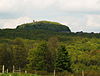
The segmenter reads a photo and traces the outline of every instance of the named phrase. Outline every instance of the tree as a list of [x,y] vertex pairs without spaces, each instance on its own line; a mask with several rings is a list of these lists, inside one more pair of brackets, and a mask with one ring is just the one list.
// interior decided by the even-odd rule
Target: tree
[[6,44],[2,44],[0,47],[0,63],[1,67],[3,64],[7,70],[7,67],[10,71],[12,68],[11,69],[13,62],[13,58],[12,49],[10,45]]
[[13,45],[14,43],[13,48],[13,65],[15,65],[17,69],[20,68],[22,69],[23,67],[24,69],[27,63],[28,51],[29,50],[27,50],[25,45],[24,44],[23,40],[19,38],[18,38],[14,40]]
[[47,63],[48,65],[47,60],[47,51],[48,53],[47,43],[43,41],[34,49],[31,49],[29,52],[28,56],[29,64],[28,65],[30,69],[37,70],[47,70]]
[[[56,58],[57,49],[59,42],[58,44],[59,41],[57,37],[50,37],[48,41],[48,43],[49,55],[47,55],[51,57],[49,57],[49,61],[50,67],[49,65],[50,68],[48,68],[52,70],[51,71],[55,70],[55,66]],[[52,67],[53,68],[51,68],[51,67]]]
[[56,60],[55,67],[56,65],[56,70],[61,71],[67,70],[67,71],[71,72],[71,59],[69,55],[67,50],[66,49],[64,45],[62,45],[58,47],[56,56]]

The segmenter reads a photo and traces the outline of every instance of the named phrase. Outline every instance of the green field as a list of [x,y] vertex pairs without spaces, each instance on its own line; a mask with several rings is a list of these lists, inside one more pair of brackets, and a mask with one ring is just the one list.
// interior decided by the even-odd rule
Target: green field
[[39,75],[33,74],[29,74],[17,73],[11,73],[7,74],[0,74],[0,76],[41,76]]
[[[100,76],[100,72],[98,71],[99,72],[91,71],[88,71],[84,72],[84,75],[82,75],[82,72],[76,73],[62,72],[55,73],[57,74],[55,76]],[[1,72],[0,76],[54,76],[53,73],[51,74],[45,75],[47,74],[37,74],[39,75],[35,74],[27,73],[28,74],[22,73],[6,73],[2,74]]]

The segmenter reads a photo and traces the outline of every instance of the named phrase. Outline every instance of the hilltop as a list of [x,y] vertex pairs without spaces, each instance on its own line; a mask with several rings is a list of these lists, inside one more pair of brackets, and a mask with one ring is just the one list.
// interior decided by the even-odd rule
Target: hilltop
[[56,32],[71,32],[71,31],[68,26],[61,24],[57,22],[45,21],[35,21],[37,22],[28,23],[17,26],[16,30],[17,29],[21,29],[28,30],[46,30]]

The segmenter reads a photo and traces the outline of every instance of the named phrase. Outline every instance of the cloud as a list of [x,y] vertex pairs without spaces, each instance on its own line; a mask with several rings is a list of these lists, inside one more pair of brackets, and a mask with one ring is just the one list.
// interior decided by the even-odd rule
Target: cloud
[[86,15],[86,20],[87,18],[86,23],[86,31],[93,31],[100,32],[100,15]]
[[73,16],[65,16],[57,17],[53,20],[57,20],[56,21],[66,25],[69,27],[70,27],[70,29],[74,32],[80,31],[89,32],[100,32],[100,15],[88,14],[82,16],[81,17]]
[[98,0],[0,0],[0,12],[17,12],[15,11],[24,12],[22,11],[28,12],[29,10],[29,12],[33,10],[42,10],[48,8],[56,9],[64,11],[100,11],[100,1]]
[[58,5],[57,5],[61,10],[68,11],[86,11],[84,12],[91,11],[100,11],[100,4],[99,0],[58,0]]
[[85,16],[87,17],[87,26],[98,27],[100,27],[100,15],[89,15]]
[[32,19],[27,17],[19,17],[21,18],[13,19],[0,19],[0,22],[1,28],[16,28],[18,25],[30,22],[32,22]]
[[15,9],[13,8],[15,3],[14,0],[0,0],[0,12],[6,12],[10,10],[12,10],[12,8]]
[[79,17],[75,16],[62,16],[58,17],[54,17],[56,18],[52,21],[56,20],[54,21],[59,22],[67,26],[74,32],[80,31],[84,31],[84,29],[85,25],[84,27],[86,20],[85,22],[85,17],[83,16]]
[[48,7],[54,3],[55,3],[56,0],[38,0],[40,1],[36,0],[0,0],[0,12],[13,12],[20,11],[18,12],[23,11],[21,12],[26,11],[26,12],[30,10],[32,11],[33,10],[38,10],[36,9],[40,10],[38,9],[44,9]]

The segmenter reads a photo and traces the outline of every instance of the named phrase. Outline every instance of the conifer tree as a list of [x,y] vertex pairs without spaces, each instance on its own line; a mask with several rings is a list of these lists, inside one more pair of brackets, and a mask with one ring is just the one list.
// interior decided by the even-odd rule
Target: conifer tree
[[58,71],[62,71],[66,70],[70,72],[71,72],[71,59],[69,55],[67,50],[66,49],[64,45],[62,45],[58,47],[56,57],[56,63],[55,64],[57,72]]

